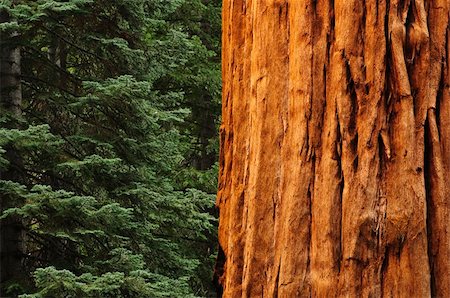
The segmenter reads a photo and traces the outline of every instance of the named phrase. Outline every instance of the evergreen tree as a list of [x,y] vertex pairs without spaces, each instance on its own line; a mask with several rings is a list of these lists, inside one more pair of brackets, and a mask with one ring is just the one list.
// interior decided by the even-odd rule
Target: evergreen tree
[[[31,293],[23,297],[183,297],[208,295],[213,249],[209,242],[215,238],[215,221],[211,214],[215,184],[215,127],[218,120],[219,75],[218,46],[217,26],[209,33],[201,29],[213,13],[219,20],[217,5],[211,10],[211,4],[199,1],[131,0],[81,0],[59,1],[42,0],[38,1],[2,1],[2,49],[20,50],[21,66],[21,100],[18,111],[12,111],[10,102],[2,101],[0,140],[0,190],[3,214],[2,225],[12,221],[19,227],[16,237],[22,245],[16,249],[21,275],[2,275],[1,291],[7,295]],[[195,120],[202,105],[208,112],[209,130],[206,136],[197,128],[204,124]],[[207,162],[202,166],[192,158],[196,153]],[[5,88],[6,74],[2,74],[2,93]],[[201,151],[193,139],[200,139]],[[34,283],[28,283],[30,275],[34,276]]]

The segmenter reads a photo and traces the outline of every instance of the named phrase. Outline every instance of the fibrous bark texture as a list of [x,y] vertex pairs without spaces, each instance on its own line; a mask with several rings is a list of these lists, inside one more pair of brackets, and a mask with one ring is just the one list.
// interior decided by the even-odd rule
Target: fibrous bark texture
[[220,212],[219,240],[220,249],[216,272],[224,297],[331,297],[336,296],[359,297],[425,297],[429,296],[450,297],[450,220],[449,213],[450,191],[450,69],[449,0],[224,0],[223,5],[223,121],[221,128],[221,149],[218,205]]

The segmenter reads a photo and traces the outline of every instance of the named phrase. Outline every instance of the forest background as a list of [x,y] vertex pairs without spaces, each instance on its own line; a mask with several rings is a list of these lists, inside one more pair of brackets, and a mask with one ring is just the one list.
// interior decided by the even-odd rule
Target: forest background
[[217,223],[214,206],[216,188],[218,145],[217,131],[220,120],[220,12],[221,0],[47,0],[0,0],[1,63],[0,138],[1,283],[0,296],[45,297],[213,297],[212,274],[216,251],[216,233]]

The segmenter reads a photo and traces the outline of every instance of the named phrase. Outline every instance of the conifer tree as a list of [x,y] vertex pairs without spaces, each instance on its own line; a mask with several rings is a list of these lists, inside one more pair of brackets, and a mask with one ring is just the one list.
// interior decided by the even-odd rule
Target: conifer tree
[[[43,0],[39,1],[1,1],[0,11],[9,17],[1,22],[2,36],[14,36],[14,47],[11,39],[2,39],[2,48],[21,49],[21,90],[20,115],[13,113],[7,103],[2,102],[0,137],[0,191],[2,202],[2,227],[13,218],[20,224],[19,232],[23,245],[15,251],[20,257],[21,276],[2,275],[1,294],[12,296],[22,294],[26,297],[183,297],[207,295],[209,282],[205,267],[211,266],[213,250],[208,241],[214,237],[215,219],[211,216],[214,188],[214,148],[206,166],[197,168],[190,158],[197,151],[194,140],[198,134],[195,126],[193,105],[206,99],[217,107],[220,84],[217,55],[219,47],[207,45],[208,36],[202,36],[201,22],[207,22],[207,13],[220,13],[201,1],[125,0],[78,0],[62,1]],[[214,131],[218,112],[211,108],[210,129]],[[214,143],[214,133],[209,133],[203,144]],[[194,12],[200,7],[199,17],[187,17],[186,12]],[[2,87],[6,79],[2,72]]]

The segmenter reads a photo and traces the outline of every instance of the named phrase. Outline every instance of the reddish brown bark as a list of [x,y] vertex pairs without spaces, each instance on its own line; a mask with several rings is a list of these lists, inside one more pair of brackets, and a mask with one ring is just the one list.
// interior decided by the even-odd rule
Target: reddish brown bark
[[221,149],[219,187],[217,204],[220,210],[219,240],[222,251],[217,270],[224,297],[330,297],[334,296],[363,297],[401,296],[422,297],[431,296],[450,297],[450,94],[449,90],[450,74],[449,0],[290,0],[224,0],[223,5],[223,121],[221,128]]

